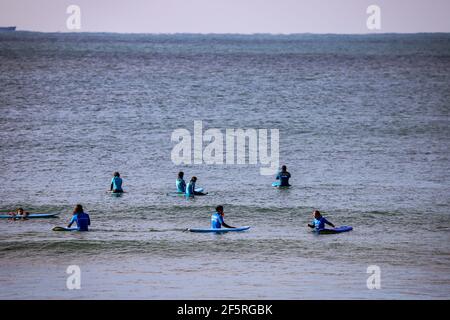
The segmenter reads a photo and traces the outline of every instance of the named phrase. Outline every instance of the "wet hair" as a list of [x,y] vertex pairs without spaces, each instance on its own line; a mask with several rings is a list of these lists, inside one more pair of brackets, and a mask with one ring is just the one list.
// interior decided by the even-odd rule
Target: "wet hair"
[[181,178],[184,176],[184,172],[182,171],[181,170],[178,174],[178,177]]
[[73,212],[74,214],[81,213],[83,212],[83,208],[81,204],[77,204]]
[[286,165],[283,165],[282,168],[283,171],[286,171],[287,169]]
[[223,206],[222,205],[218,205],[217,207],[216,205],[216,210],[217,212],[222,211],[223,211]]
[[196,181],[197,179],[196,175],[195,177],[194,175],[191,179],[191,181]]
[[22,207],[18,207],[20,208],[17,208],[16,212],[17,210],[17,212],[22,211],[23,213],[24,209]]
[[114,172],[114,176],[116,177],[120,177],[120,173],[118,172]]
[[314,210],[313,213],[315,215],[317,214],[320,215],[322,214],[317,210]]

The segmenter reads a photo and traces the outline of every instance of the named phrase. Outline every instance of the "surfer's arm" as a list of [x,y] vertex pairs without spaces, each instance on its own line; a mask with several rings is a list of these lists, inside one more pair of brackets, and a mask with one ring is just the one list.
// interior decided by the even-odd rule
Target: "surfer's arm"
[[68,228],[70,228],[75,221],[75,217],[72,217],[68,225]]
[[311,224],[308,224],[308,227],[313,228],[315,228],[315,225]]
[[329,221],[325,219],[324,223],[334,228],[335,228],[335,225],[330,222]]
[[222,225],[227,228],[236,228],[228,225],[224,222],[222,222]]

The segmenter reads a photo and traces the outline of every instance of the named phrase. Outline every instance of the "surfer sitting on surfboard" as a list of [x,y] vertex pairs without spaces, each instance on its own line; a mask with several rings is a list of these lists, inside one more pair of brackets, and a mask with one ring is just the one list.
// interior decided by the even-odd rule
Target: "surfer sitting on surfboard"
[[195,191],[195,184],[197,180],[197,177],[193,176],[190,181],[186,187],[185,195],[190,197],[196,195],[206,195],[206,193]]
[[90,218],[88,214],[83,211],[83,209],[82,205],[78,204],[77,204],[73,212],[73,216],[69,223],[68,228],[71,228],[72,224],[76,222],[78,230],[81,231],[88,231],[88,227],[90,224]]
[[216,207],[216,211],[211,217],[211,228],[216,229],[218,229],[222,227],[223,226],[226,228],[236,228],[231,226],[230,226],[225,223],[223,218],[224,216],[224,212],[223,207],[224,206],[220,205]]
[[184,172],[180,171],[178,174],[178,177],[176,181],[177,192],[181,193],[185,193],[186,189],[186,184],[183,178],[184,178]]
[[124,192],[122,188],[122,178],[120,178],[120,176],[119,172],[114,172],[114,176],[111,181],[110,191],[111,191],[114,193],[122,193]]
[[314,219],[312,223],[307,225],[311,228],[315,228],[317,232],[318,231],[325,229],[325,224],[329,225],[334,228],[335,228],[335,225],[330,222],[324,217],[321,214],[318,210],[314,210],[313,214],[314,218]]
[[283,165],[280,172],[277,174],[276,179],[279,180],[280,180],[280,182],[279,186],[290,186],[289,181],[290,176],[291,178],[291,174],[287,171],[287,167],[284,165]]

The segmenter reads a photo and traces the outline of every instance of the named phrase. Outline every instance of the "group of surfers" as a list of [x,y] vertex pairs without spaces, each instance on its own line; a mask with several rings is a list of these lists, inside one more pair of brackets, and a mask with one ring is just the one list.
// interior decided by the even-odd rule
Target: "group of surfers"
[[184,172],[180,171],[176,180],[176,183],[177,193],[184,194],[189,197],[192,197],[196,195],[204,195],[208,194],[201,191],[196,191],[195,185],[197,181],[197,177],[195,176],[192,177],[187,185],[184,179]]
[[[195,185],[198,177],[193,176],[187,185],[184,179],[184,172],[180,171],[176,180],[177,193],[185,194],[187,196],[192,197],[196,195],[204,195],[208,194],[200,191],[196,191]],[[77,204],[73,211],[73,215],[67,227],[70,228],[75,223],[79,231],[87,231],[90,224],[90,219],[89,214],[85,212],[81,204]],[[215,229],[223,227],[228,228],[236,228],[229,225],[224,222],[224,209],[222,205],[218,205],[215,209],[215,211],[211,216],[211,228]],[[314,219],[308,226],[318,231],[324,229],[326,224],[334,228],[335,226],[324,217],[321,214],[318,210],[314,210],[313,215]],[[114,172],[110,187],[110,191],[113,193],[123,193],[124,191],[122,187],[123,182],[119,172]],[[278,185],[282,187],[286,187],[290,186],[289,181],[291,174],[287,171],[287,167],[283,165],[275,178],[280,181]],[[19,208],[14,212],[9,214],[14,218],[15,217],[26,219],[29,213],[24,211],[23,208]]]

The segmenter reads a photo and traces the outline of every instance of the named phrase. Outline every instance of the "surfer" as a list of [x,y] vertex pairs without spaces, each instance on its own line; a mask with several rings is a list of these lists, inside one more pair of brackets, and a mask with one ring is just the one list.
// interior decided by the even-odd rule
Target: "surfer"
[[236,228],[226,224],[224,221],[224,212],[223,207],[224,206],[220,205],[216,207],[216,211],[211,217],[211,228],[216,229],[218,229],[222,227],[223,226],[226,228]]
[[276,179],[279,180],[280,180],[280,182],[279,186],[290,186],[289,181],[291,174],[287,171],[287,167],[284,165],[283,165],[280,172],[277,174]]
[[324,217],[321,214],[318,210],[314,210],[313,213],[314,219],[312,223],[307,225],[311,228],[315,228],[317,232],[318,231],[325,229],[325,224],[329,225],[334,228],[335,228],[335,225],[330,222]]
[[11,217],[15,218],[19,218],[26,219],[28,217],[29,213],[29,212],[24,211],[24,209],[20,207],[14,212],[12,212],[10,213]]
[[197,180],[197,177],[193,176],[188,184],[187,183],[185,194],[187,196],[191,196],[189,197],[196,195],[206,195],[206,193],[195,191],[195,184]]
[[73,212],[73,216],[69,223],[68,228],[71,228],[72,224],[76,222],[78,230],[81,231],[88,231],[88,227],[90,224],[90,218],[88,214],[84,212],[82,205],[78,204],[77,204]]
[[119,172],[114,172],[114,175],[111,181],[110,191],[111,191],[114,193],[122,193],[124,192],[122,188],[122,178],[120,178],[120,176]]
[[184,180],[184,172],[180,171],[178,174],[178,177],[176,181],[177,192],[181,193],[185,193],[186,191],[186,184]]

